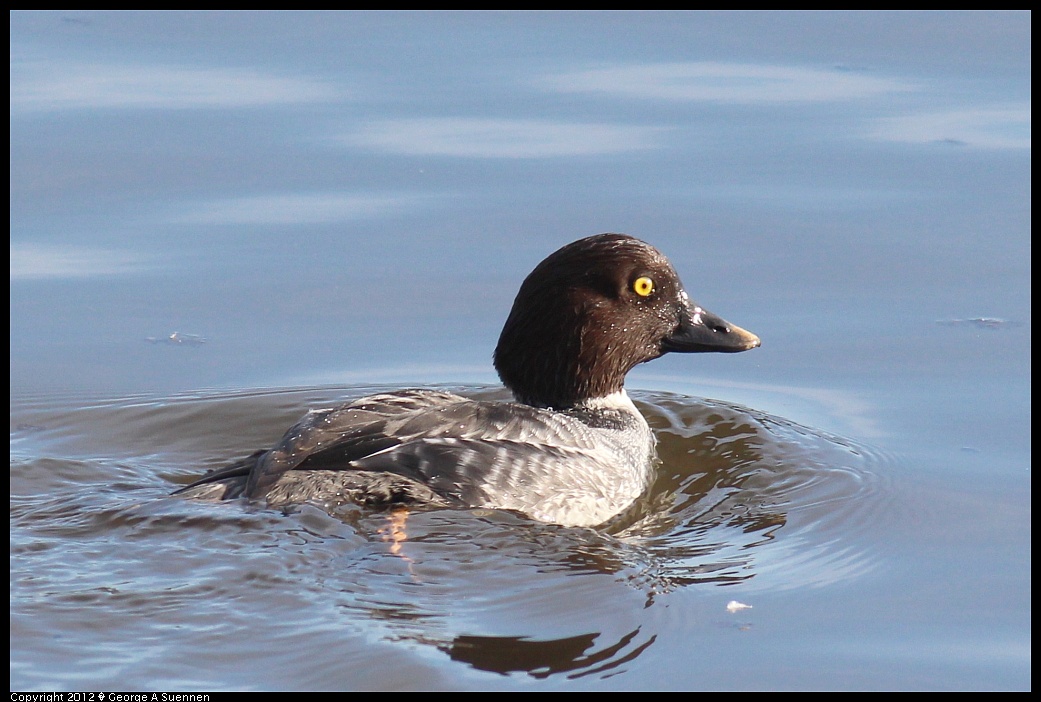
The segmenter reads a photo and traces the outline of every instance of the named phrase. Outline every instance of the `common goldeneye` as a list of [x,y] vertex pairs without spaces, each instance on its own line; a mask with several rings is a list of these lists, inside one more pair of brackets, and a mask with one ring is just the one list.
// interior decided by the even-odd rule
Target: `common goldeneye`
[[601,234],[570,243],[543,260],[523,282],[494,351],[494,367],[517,402],[478,401],[442,391],[414,389],[373,395],[336,407],[311,411],[274,446],[206,475],[177,493],[204,499],[264,498],[273,506],[314,501],[328,505],[414,503],[441,506],[516,510],[541,521],[570,526],[594,526],[605,522],[632,504],[648,487],[655,460],[654,434],[623,388],[625,376],[632,367],[671,352],[741,352],[761,345],[758,337],[701,308],[689,298],[669,261],[651,245],[623,234]]

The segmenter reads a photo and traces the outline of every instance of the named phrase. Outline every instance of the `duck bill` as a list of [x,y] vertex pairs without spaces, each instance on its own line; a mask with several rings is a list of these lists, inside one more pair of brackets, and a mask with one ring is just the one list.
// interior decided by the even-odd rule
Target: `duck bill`
[[682,321],[675,331],[661,342],[663,353],[672,352],[688,353],[707,352],[716,352],[733,353],[745,351],[761,345],[759,337],[692,303],[682,317]]

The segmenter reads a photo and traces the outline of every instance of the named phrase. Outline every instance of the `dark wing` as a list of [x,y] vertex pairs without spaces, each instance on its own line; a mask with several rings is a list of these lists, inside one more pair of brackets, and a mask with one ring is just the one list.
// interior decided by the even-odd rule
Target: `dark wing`
[[[263,496],[287,472],[293,470],[352,470],[354,461],[399,445],[412,433],[424,430],[415,419],[438,414],[434,410],[466,402],[465,398],[445,392],[414,390],[370,396],[332,409],[312,411],[290,429],[274,447],[261,455],[248,480],[244,494],[251,497]],[[418,477],[402,473],[405,477],[414,478]]]
[[[371,396],[334,408],[310,412],[288,431],[273,449],[258,451],[229,465],[209,472],[197,480],[173,493],[191,496],[204,496],[211,499],[232,499],[247,494],[253,495],[262,494],[286,471],[301,467],[301,463],[311,459],[307,469],[345,469],[346,456],[363,456],[395,444],[397,440],[382,434],[380,429],[388,420],[443,404],[462,401],[461,397],[444,392],[417,390]],[[218,484],[224,486],[224,492],[199,490],[203,486]],[[247,482],[261,486],[248,491]]]
[[[558,413],[510,403],[475,401],[444,392],[417,390],[371,396],[331,409],[312,411],[291,428],[275,446],[207,475],[186,489],[220,481],[237,485],[220,496],[225,499],[238,496],[263,497],[278,485],[281,491],[290,491],[310,471],[312,487],[326,481],[331,491],[361,494],[365,489],[362,483],[376,481],[375,473],[402,477],[403,482],[389,477],[394,491],[415,491],[405,483],[414,483],[454,501],[475,505],[483,503],[482,492],[490,488],[502,493],[540,493],[540,483],[583,482],[583,476],[596,473],[596,458],[589,452],[596,444],[584,425]],[[341,478],[320,477],[317,472],[340,472]],[[568,467],[567,476],[553,474]],[[533,462],[540,462],[540,470],[532,471]],[[380,483],[377,492],[388,492]]]
[[[171,494],[212,499],[232,499],[243,495],[248,477],[266,452],[265,450],[258,450],[249,456],[224,467],[208,472],[201,478],[180,489],[176,490]],[[210,485],[214,486],[212,490],[203,489]]]

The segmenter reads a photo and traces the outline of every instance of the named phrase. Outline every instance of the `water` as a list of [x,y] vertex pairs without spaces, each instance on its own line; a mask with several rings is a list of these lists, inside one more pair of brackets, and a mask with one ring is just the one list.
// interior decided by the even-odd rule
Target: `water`
[[[1030,689],[1030,14],[1022,13],[135,13],[13,12],[11,26],[11,690],[426,689]],[[659,478],[640,504],[600,530],[566,529],[503,513],[440,510],[412,513],[402,527],[384,512],[199,504],[167,496],[177,485],[273,441],[308,408],[401,385],[447,386],[470,395],[499,397],[489,355],[520,280],[544,256],[567,241],[602,231],[627,231],[664,250],[699,303],[761,336],[764,347],[739,356],[669,356],[633,371],[627,385],[659,436]]]

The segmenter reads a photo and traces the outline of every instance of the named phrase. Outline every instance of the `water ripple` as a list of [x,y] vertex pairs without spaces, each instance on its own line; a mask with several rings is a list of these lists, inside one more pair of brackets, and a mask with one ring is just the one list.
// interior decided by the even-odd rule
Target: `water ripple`
[[[485,510],[414,511],[399,525],[388,514],[348,505],[330,513],[309,504],[282,511],[246,503],[207,504],[167,497],[171,489],[216,464],[270,442],[305,409],[368,393],[374,388],[317,388],[106,400],[12,399],[11,514],[12,627],[31,621],[38,631],[62,632],[64,645],[51,640],[45,661],[68,654],[63,645],[93,651],[67,679],[79,680],[93,664],[124,678],[133,670],[156,681],[201,683],[192,660],[229,656],[224,641],[249,634],[259,661],[293,650],[294,687],[327,684],[332,655],[348,640],[389,642],[420,667],[426,650],[481,671],[546,677],[612,677],[625,669],[658,640],[654,628],[640,613],[680,589],[742,585],[742,592],[821,586],[858,577],[872,569],[877,557],[869,526],[888,507],[887,458],[866,446],[740,406],[677,395],[634,393],[658,436],[661,462],[654,483],[643,500],[599,530],[540,524],[518,514]],[[145,655],[124,642],[156,639],[166,637]],[[503,390],[468,389],[469,395],[501,399]],[[612,617],[593,616],[590,607],[610,609]],[[133,666],[120,658],[133,653],[144,657]],[[276,684],[260,675],[250,685]]]

